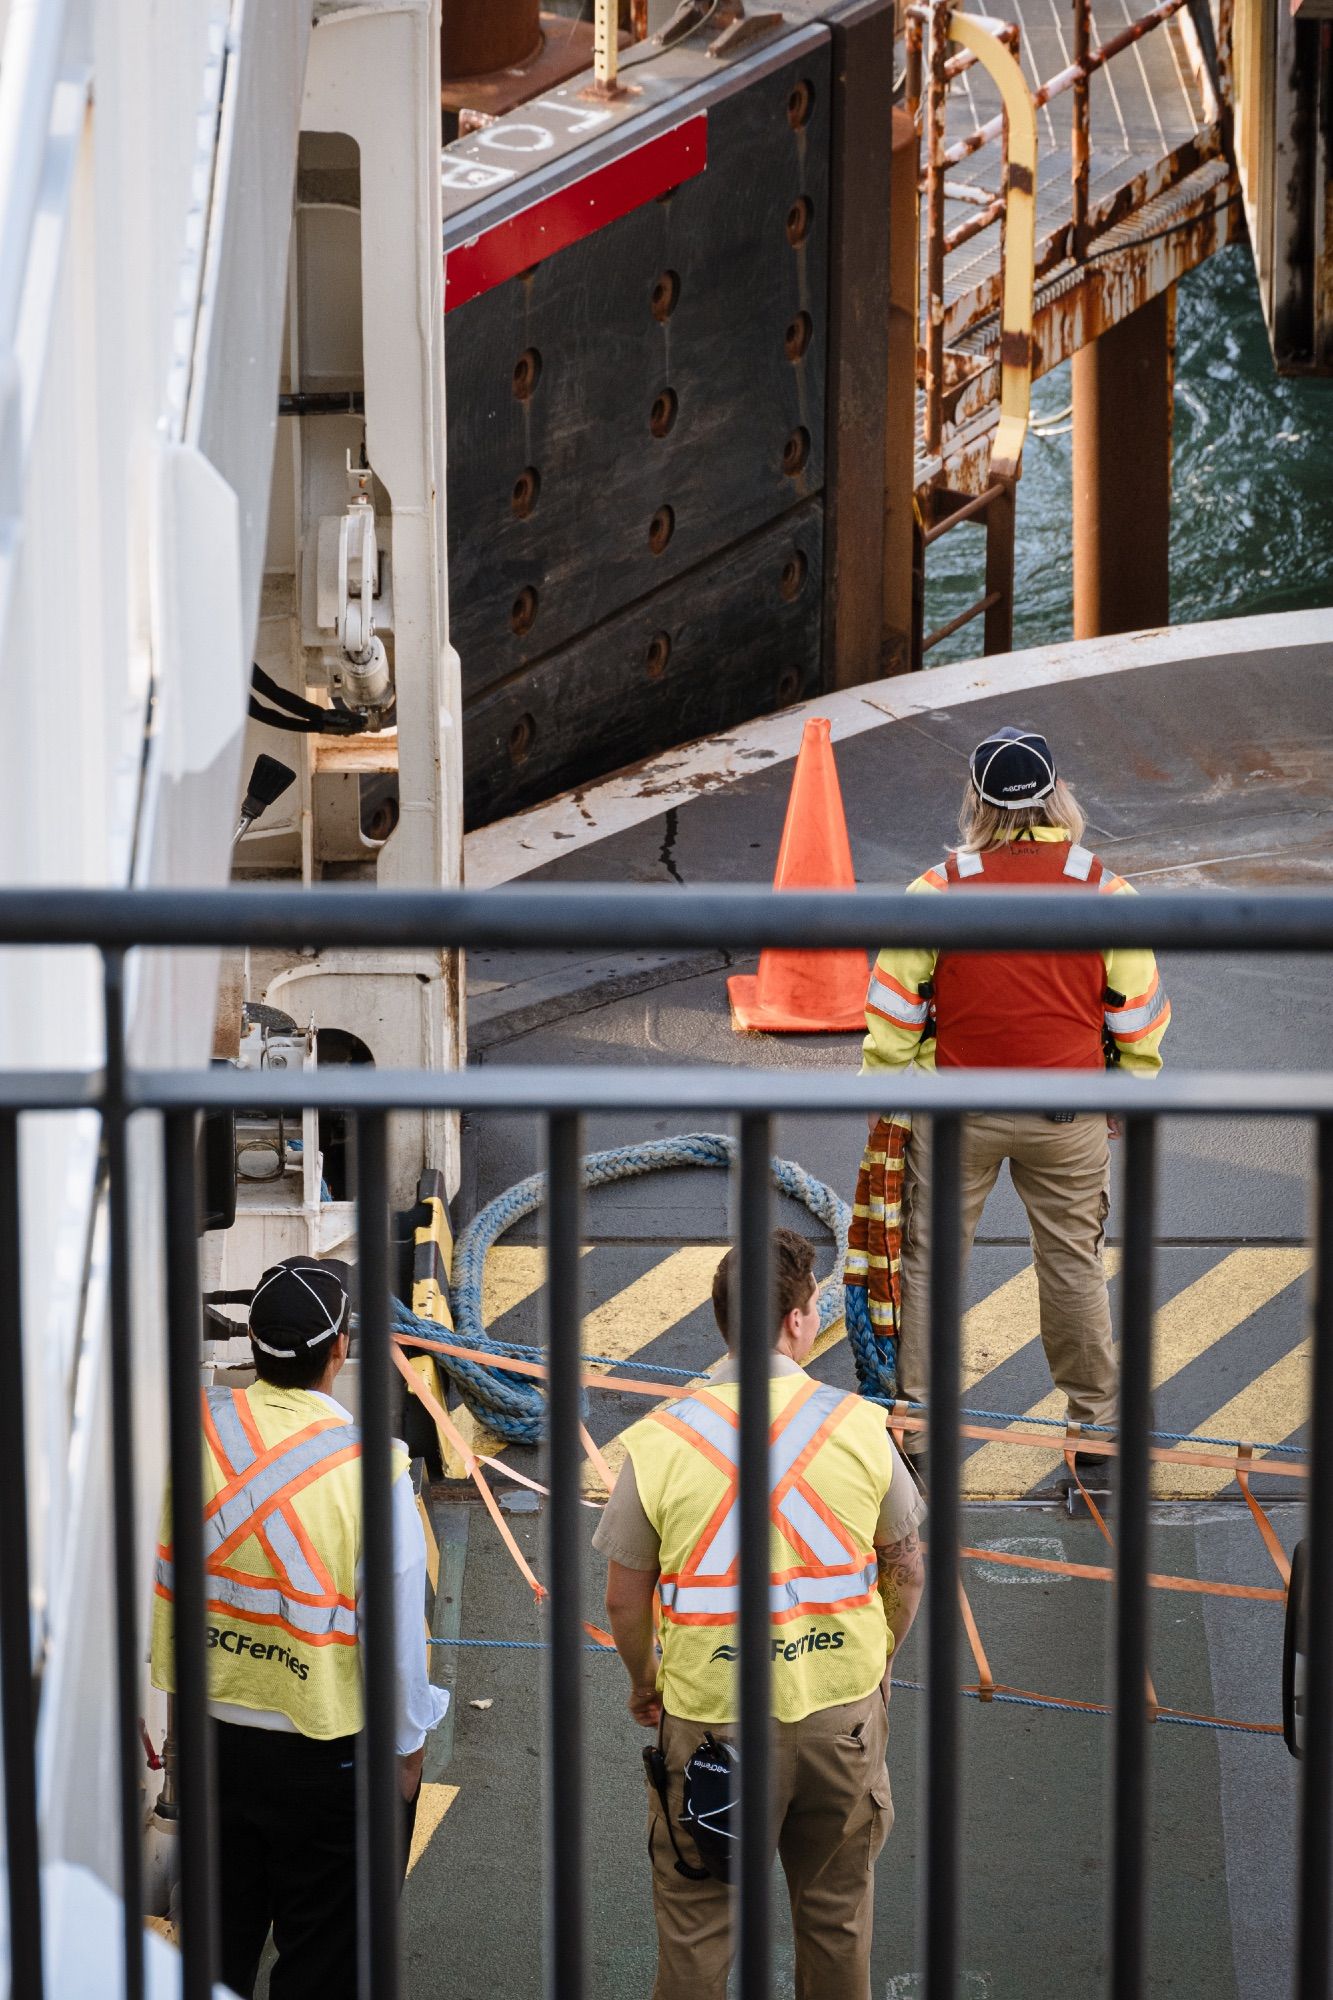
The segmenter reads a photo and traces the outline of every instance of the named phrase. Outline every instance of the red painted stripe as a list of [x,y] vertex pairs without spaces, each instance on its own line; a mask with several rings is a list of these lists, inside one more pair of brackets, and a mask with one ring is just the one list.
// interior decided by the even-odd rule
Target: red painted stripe
[[707,117],[703,112],[673,130],[644,143],[447,253],[445,260],[445,312],[449,312],[701,173],[707,163]]

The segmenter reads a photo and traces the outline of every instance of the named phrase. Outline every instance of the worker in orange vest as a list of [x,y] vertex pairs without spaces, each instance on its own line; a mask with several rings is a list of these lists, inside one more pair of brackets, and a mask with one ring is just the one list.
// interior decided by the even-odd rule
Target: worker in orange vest
[[[910,1067],[1099,1069],[1113,1063],[1148,1078],[1158,1071],[1171,1009],[1151,951],[951,953],[908,947],[879,953],[867,994],[863,1073],[891,1075]],[[1005,1160],[1029,1221],[1037,1277],[1041,1337],[1053,1379],[1066,1396],[1069,1422],[1106,1426],[1115,1420],[1116,1372],[1102,1247],[1109,1200],[1109,1121],[1099,1115],[977,1114],[964,1121],[961,1195],[964,1250],[969,1250],[986,1199]],[[977,746],[970,759],[957,849],[910,884],[909,893],[973,893],[991,888],[1045,885],[1082,893],[1131,894],[1130,886],[1081,844],[1086,817],[1057,770],[1047,739],[1032,729],[1004,727]],[[898,1394],[915,1402],[927,1399],[929,1218],[931,1171],[930,1121],[916,1118],[908,1146],[904,1187],[898,1368]],[[1098,1456],[1076,1453],[1078,1471],[1098,1469]],[[923,1470],[926,1452],[920,1446],[911,1456]]]

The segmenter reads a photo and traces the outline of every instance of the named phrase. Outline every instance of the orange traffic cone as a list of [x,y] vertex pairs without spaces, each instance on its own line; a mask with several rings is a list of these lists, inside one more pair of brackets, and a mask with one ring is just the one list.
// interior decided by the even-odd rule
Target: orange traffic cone
[[[779,1032],[846,1032],[864,1027],[868,969],[866,954],[857,950],[783,950],[765,950],[756,975],[736,975],[727,980],[734,1027],[739,1030]],[[854,879],[851,852],[827,718],[811,717],[806,723],[795,770],[774,881],[776,889],[853,889]]]

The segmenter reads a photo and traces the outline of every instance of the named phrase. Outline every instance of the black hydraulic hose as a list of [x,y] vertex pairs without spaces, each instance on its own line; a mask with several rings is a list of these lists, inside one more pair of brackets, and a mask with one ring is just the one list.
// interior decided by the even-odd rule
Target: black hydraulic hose
[[[342,707],[325,708],[283,687],[269,676],[257,663],[253,663],[248,713],[251,717],[275,728],[297,733],[355,734],[365,731],[367,720]],[[257,697],[262,695],[277,708],[266,708]]]

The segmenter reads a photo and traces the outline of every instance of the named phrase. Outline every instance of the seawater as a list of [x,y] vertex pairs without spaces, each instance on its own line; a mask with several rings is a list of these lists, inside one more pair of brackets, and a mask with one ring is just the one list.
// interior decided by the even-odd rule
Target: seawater
[[[1171,617],[1175,623],[1333,605],[1333,381],[1277,377],[1264,326],[1250,251],[1239,243],[1203,264],[1178,285],[1171,549]],[[1072,632],[1072,439],[1069,428],[1070,370],[1067,364],[1034,385],[1033,422],[1019,486],[1014,645],[1018,648],[1064,641]],[[932,546],[927,559],[926,630],[936,629],[982,594],[984,531],[965,525]],[[979,620],[930,651],[928,665],[973,657],[982,650]],[[1133,435],[1122,446],[1132,462]]]

